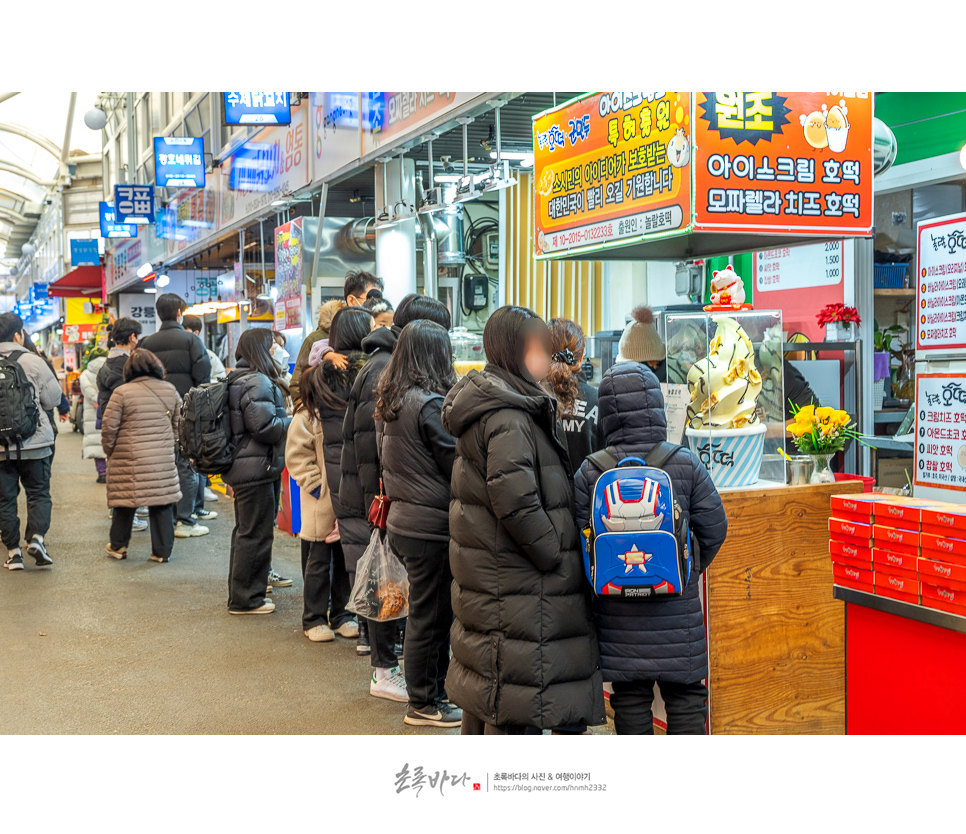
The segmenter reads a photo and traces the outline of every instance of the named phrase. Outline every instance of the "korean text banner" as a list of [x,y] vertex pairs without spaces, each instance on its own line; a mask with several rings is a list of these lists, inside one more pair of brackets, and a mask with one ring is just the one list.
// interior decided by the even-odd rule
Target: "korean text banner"
[[918,223],[917,317],[917,335],[916,346],[918,350],[945,354],[966,355],[966,215],[956,215]]
[[226,124],[289,124],[291,119],[289,93],[282,91],[269,91],[265,92],[224,92],[224,108]]
[[205,185],[205,159],[203,139],[199,137],[155,137],[154,142],[156,185],[162,187],[193,187],[200,188]]
[[155,222],[154,185],[116,185],[114,191],[114,209],[116,222],[120,224],[146,224]]
[[116,222],[113,201],[102,201],[99,203],[100,211],[100,229],[101,237],[106,238],[128,238],[137,237],[138,233],[138,229],[136,225],[132,224],[123,224]]
[[764,233],[786,233],[859,236],[871,234],[873,223],[873,101],[871,92],[700,92],[696,93],[693,134],[695,174],[695,229],[708,231],[759,230]]
[[536,253],[545,257],[687,231],[691,218],[690,94],[686,92],[597,92],[535,117],[533,124],[535,201],[534,208]]

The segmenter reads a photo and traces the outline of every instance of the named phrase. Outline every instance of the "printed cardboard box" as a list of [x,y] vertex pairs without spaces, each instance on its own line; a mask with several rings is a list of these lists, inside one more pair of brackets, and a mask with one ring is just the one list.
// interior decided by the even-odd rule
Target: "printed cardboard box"
[[957,539],[946,536],[935,535],[931,533],[923,532],[920,536],[920,545],[923,553],[937,554],[933,558],[961,563],[966,563],[966,540]]
[[920,540],[920,533],[876,524],[873,527],[873,536],[876,547],[880,547],[895,553],[906,553],[917,556],[919,555]]
[[936,506],[923,510],[921,523],[923,531],[940,536],[946,535],[953,538],[966,539],[966,505],[938,502]]
[[921,526],[921,515],[924,508],[931,507],[937,503],[926,499],[918,499],[896,496],[894,501],[886,501],[878,502],[874,505],[873,514],[874,522],[884,526],[907,530],[919,531]]
[[918,579],[918,556],[906,553],[896,553],[892,551],[880,548],[873,548],[873,570],[914,579]]
[[924,594],[921,601],[922,606],[952,614],[955,614],[959,616],[966,617],[966,605],[960,605],[949,603],[944,600],[932,597],[928,597]]
[[829,523],[830,538],[864,547],[872,547],[873,525],[831,517]]
[[871,523],[871,519],[873,515],[873,507],[876,502],[893,498],[895,496],[879,493],[834,495],[829,498],[834,517],[867,523]]
[[[876,573],[875,595],[913,604],[920,604],[920,594],[919,583],[910,580],[897,577],[887,577]],[[880,583],[880,576],[889,581]],[[895,585],[902,584],[903,590],[899,590]]]
[[829,549],[833,563],[849,564],[855,567],[872,570],[872,549],[847,542],[832,539],[829,543]]
[[847,565],[833,564],[833,574],[837,584],[844,584],[850,587],[854,587],[858,585],[867,586],[874,586],[874,575],[872,570],[866,570],[857,568]]
[[966,586],[961,583],[956,583],[961,587],[953,588],[927,583],[922,584],[922,592],[923,598],[936,599],[951,605],[956,605],[966,607]]
[[918,565],[920,581],[936,585],[943,585],[950,581],[966,583],[966,565],[958,565],[928,558],[920,557]]

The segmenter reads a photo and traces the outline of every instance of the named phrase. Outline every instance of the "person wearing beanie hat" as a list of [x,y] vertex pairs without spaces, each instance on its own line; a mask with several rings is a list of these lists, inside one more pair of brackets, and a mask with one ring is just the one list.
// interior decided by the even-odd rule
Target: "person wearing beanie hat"
[[638,306],[631,311],[632,319],[626,326],[619,341],[616,363],[631,362],[646,364],[655,374],[661,382],[666,381],[666,348],[654,324],[655,318],[652,310],[646,306]]

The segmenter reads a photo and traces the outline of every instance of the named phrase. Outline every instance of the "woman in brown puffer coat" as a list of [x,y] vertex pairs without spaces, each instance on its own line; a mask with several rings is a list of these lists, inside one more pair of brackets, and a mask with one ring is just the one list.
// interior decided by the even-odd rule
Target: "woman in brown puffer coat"
[[114,509],[108,552],[115,559],[126,559],[136,507],[149,507],[152,548],[151,560],[157,562],[169,561],[174,539],[175,506],[182,496],[175,461],[175,447],[178,430],[181,399],[175,387],[164,379],[164,368],[155,354],[145,349],[135,349],[125,364],[123,374],[124,383],[115,390],[102,416],[101,443],[107,458],[107,490],[108,506]]

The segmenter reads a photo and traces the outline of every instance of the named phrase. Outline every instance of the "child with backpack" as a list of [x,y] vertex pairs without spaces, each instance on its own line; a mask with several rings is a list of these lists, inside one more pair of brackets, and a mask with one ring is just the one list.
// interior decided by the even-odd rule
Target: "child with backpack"
[[[600,645],[603,678],[614,686],[611,698],[617,734],[653,734],[653,691],[656,683],[666,705],[668,734],[702,734],[706,732],[708,659],[703,611],[698,591],[699,574],[707,568],[725,540],[728,522],[720,498],[705,468],[689,449],[668,446],[664,403],[658,379],[645,364],[629,362],[615,365],[604,374],[599,391],[599,427],[606,451],[589,456],[575,477],[577,525],[583,530],[592,526],[592,507],[598,511],[596,529],[622,533],[629,537],[609,554],[622,563],[608,573],[613,582],[595,585],[594,611]],[[662,576],[665,586],[644,585],[656,571],[655,559],[668,568],[667,554],[686,556],[683,544],[675,552],[675,539],[687,539],[685,524],[690,528],[692,564],[682,557],[679,581],[669,569]],[[613,464],[629,458],[639,459],[626,462],[637,468],[644,464],[655,467],[642,490],[641,483],[624,485],[620,471],[597,483]],[[678,515],[670,529],[663,522],[666,515]],[[650,532],[634,536],[625,531],[645,529]],[[599,566],[604,571],[603,543]],[[608,496],[594,498],[605,487]],[[668,541],[655,543],[663,535]]]

